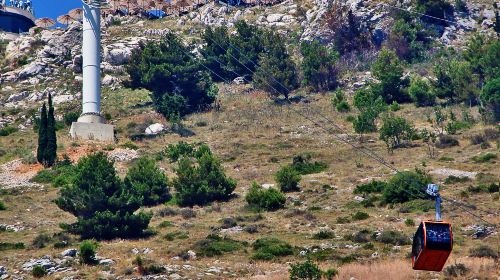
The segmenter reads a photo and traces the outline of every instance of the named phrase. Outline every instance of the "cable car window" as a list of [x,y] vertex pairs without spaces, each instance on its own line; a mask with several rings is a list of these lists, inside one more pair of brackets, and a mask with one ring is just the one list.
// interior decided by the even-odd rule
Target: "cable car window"
[[450,228],[449,224],[426,223],[426,248],[433,250],[451,250],[452,246],[452,242],[451,237]]
[[423,227],[421,223],[420,225],[414,236],[413,244],[412,249],[412,255],[416,257],[418,257],[418,256],[424,247],[424,242]]

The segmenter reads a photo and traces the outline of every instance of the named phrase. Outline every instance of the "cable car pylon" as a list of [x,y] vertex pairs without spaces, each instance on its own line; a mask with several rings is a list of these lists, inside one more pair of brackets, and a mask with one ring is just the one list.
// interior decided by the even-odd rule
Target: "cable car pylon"
[[436,204],[435,203],[436,217],[435,221],[422,221],[419,226],[413,238],[412,253],[412,266],[414,270],[438,271],[442,270],[453,248],[453,236],[451,223],[443,222],[441,218],[441,199],[438,185],[434,184],[429,184],[427,187],[426,193],[435,198]]

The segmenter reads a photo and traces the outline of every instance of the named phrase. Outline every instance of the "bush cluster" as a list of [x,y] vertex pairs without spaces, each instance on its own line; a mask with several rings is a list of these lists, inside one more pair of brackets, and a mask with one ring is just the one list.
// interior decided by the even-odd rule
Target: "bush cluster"
[[185,157],[181,158],[178,164],[176,171],[177,177],[172,180],[172,185],[176,190],[175,201],[181,206],[205,205],[214,201],[222,201],[230,198],[236,186],[236,181],[226,176],[220,162],[211,152],[208,146],[202,145],[194,154],[195,158]]
[[252,258],[258,260],[272,260],[279,257],[291,255],[293,254],[293,249],[291,245],[281,240],[274,238],[261,238],[263,239],[258,239],[253,243],[253,248],[255,252]]
[[195,249],[198,255],[208,257],[220,256],[226,253],[236,251],[243,248],[244,244],[240,242],[233,240],[228,237],[221,237],[217,235],[208,235],[205,239],[198,241],[195,245]]
[[415,134],[415,130],[413,126],[405,119],[401,117],[397,117],[389,115],[385,118],[382,126],[379,131],[380,135],[380,139],[384,141],[389,151],[391,151],[397,148],[407,144],[413,139]]
[[276,210],[284,207],[286,201],[286,197],[279,191],[273,188],[265,189],[261,186],[255,182],[253,182],[251,187],[245,198],[248,204],[252,207],[258,209],[264,209],[270,211]]

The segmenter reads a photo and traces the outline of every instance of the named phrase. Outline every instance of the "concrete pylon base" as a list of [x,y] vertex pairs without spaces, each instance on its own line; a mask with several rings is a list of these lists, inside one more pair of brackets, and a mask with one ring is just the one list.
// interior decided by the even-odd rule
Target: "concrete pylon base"
[[114,126],[112,125],[101,123],[74,122],[73,122],[71,127],[70,132],[71,137],[75,140],[94,140],[102,142],[114,142]]

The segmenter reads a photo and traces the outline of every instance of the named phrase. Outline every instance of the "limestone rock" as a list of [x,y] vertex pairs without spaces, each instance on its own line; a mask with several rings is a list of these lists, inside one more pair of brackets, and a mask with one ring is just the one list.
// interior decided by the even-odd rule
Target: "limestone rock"
[[269,15],[268,15],[266,19],[267,19],[267,21],[271,23],[276,22],[282,21],[280,20],[285,16],[282,14],[271,14]]
[[159,123],[155,123],[147,127],[145,131],[145,134],[150,135],[156,135],[164,131],[165,130],[165,126],[163,124]]
[[24,99],[29,96],[29,92],[28,91],[24,91],[16,94],[13,94],[8,97],[7,102],[15,102],[20,101]]
[[61,255],[61,256],[66,257],[75,257],[77,255],[78,251],[77,249],[71,248],[73,249],[68,249],[62,252]]

